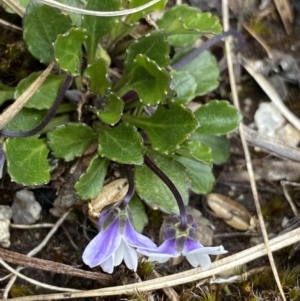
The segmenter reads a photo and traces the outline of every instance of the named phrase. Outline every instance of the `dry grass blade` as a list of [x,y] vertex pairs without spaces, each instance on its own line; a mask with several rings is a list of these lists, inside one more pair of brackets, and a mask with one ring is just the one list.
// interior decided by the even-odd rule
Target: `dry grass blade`
[[2,19],[0,19],[0,25],[1,25],[10,29],[11,30],[17,31],[18,32],[22,32],[23,30],[22,28],[6,21]]
[[289,0],[274,0],[275,5],[281,18],[287,33],[290,34],[291,32],[291,24],[293,21],[293,16],[291,6],[289,2]]
[[3,2],[7,5],[14,11],[22,18],[23,18],[25,13],[25,9],[18,1],[12,0],[3,0]]
[[[9,299],[15,301],[27,301],[46,300],[58,300],[62,299],[85,298],[105,296],[109,296],[134,294],[137,291],[142,292],[160,289],[167,287],[170,287],[204,279],[225,271],[236,268],[242,265],[252,261],[267,254],[266,248],[264,243],[258,245],[233,255],[212,263],[210,270],[203,271],[199,268],[195,268],[190,270],[156,279],[146,281],[139,283],[99,289],[72,293],[61,293],[44,295],[34,296],[21,297]],[[273,252],[293,244],[299,242],[300,238],[300,227],[294,230],[274,238],[269,241],[271,251]]]
[[0,129],[2,129],[10,120],[16,116],[19,111],[23,108],[30,98],[43,83],[52,70],[54,66],[54,62],[53,61],[42,73],[28,88],[11,106],[0,115]]
[[35,0],[38,2],[67,11],[72,12],[79,13],[85,15],[90,15],[104,17],[120,16],[124,16],[129,14],[133,14],[137,12],[141,11],[157,3],[162,0],[153,0],[143,5],[130,9],[123,10],[119,11],[95,11],[83,9],[63,4],[53,0]]
[[[242,124],[240,124],[239,129],[240,136],[243,147],[251,187],[260,227],[266,248],[269,260],[273,273],[274,277],[283,300],[286,300],[279,277],[272,252],[271,251],[268,236],[265,225],[261,210],[258,193],[254,176],[253,168],[251,160],[251,156],[249,150],[245,137]],[[238,95],[235,78],[233,67],[231,46],[230,44],[230,40],[226,39],[225,43],[229,75],[233,101],[239,111],[239,104]],[[229,30],[229,15],[228,0],[222,0],[223,16],[223,25],[225,31]]]

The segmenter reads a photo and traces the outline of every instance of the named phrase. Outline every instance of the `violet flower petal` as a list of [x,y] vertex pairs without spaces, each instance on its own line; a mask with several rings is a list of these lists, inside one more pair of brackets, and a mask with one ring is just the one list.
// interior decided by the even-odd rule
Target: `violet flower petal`
[[126,244],[122,238],[119,246],[113,255],[114,262],[114,266],[120,265],[119,264],[123,261],[125,248]]
[[136,250],[125,244],[124,245],[124,261],[126,265],[128,268],[134,270],[132,271],[136,271],[137,269],[138,262],[138,258]]
[[137,249],[138,252],[144,255],[149,257],[148,260],[151,261],[156,261],[160,263],[166,262],[169,258],[173,257],[177,257],[180,256],[180,251],[179,253],[176,247],[176,241],[175,239],[171,239],[169,240],[165,240],[163,244],[155,250],[149,250],[151,251]]
[[156,250],[157,248],[156,244],[152,242],[149,238],[141,234],[134,230],[129,221],[127,221],[125,225],[124,233],[123,235],[125,240],[127,244],[133,247],[140,249]]
[[111,274],[113,272],[114,268],[114,261],[113,256],[109,256],[105,261],[103,261],[100,265],[103,271],[108,273]]
[[187,253],[186,258],[191,265],[191,266],[195,267],[202,266],[200,267],[204,270],[210,269],[209,268],[211,264],[211,260],[208,254],[202,254],[197,253],[193,254],[188,254]]
[[102,263],[103,262],[116,251],[120,244],[122,238],[119,231],[119,221],[117,220],[109,226],[105,231],[101,232],[89,243],[84,252],[82,256],[83,261],[92,268]]

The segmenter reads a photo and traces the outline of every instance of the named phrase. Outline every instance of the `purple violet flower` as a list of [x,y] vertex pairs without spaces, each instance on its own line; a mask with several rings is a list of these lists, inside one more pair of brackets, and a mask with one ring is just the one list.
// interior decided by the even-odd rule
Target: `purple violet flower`
[[141,255],[146,250],[150,252],[154,251],[158,248],[150,239],[134,230],[131,220],[131,215],[128,207],[126,205],[125,209],[115,208],[109,209],[102,212],[99,218],[99,233],[87,246],[82,256],[84,263],[91,267],[91,268],[100,265],[105,272],[112,273],[115,266],[119,265],[123,260],[128,268],[137,271],[138,259],[137,251],[133,248],[138,248]]
[[181,223],[181,218],[178,216],[169,217],[163,224],[163,234],[165,241],[155,250],[141,250],[137,249],[137,251],[148,257],[148,261],[156,261],[160,263],[163,263],[174,257],[178,257],[181,255],[185,256],[186,258],[193,267],[201,266],[203,270],[208,270],[211,264],[211,260],[208,254],[215,255],[227,253],[223,246],[213,247],[204,247],[199,241],[196,233],[197,225],[189,214],[188,219],[187,229],[185,230],[180,229]]

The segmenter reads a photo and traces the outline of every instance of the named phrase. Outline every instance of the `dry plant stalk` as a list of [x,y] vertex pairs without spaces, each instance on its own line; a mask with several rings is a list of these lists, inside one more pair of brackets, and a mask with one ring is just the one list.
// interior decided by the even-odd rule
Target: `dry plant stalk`
[[25,8],[19,3],[17,2],[19,1],[11,0],[3,0],[3,2],[7,5],[13,10],[22,18],[24,17],[25,12]]
[[[274,277],[279,290],[282,297],[284,301],[286,300],[279,277],[272,252],[271,251],[268,236],[265,225],[261,210],[257,188],[254,176],[253,166],[252,165],[250,152],[245,137],[242,122],[239,127],[239,131],[242,144],[244,152],[252,192],[260,226],[267,253]],[[233,68],[232,53],[230,39],[226,39],[225,43],[227,60],[231,91],[232,91],[233,103],[240,112],[239,103],[234,71]],[[229,15],[228,0],[222,0],[223,18],[223,25],[225,31],[229,30]]]
[[280,16],[284,25],[286,31],[289,35],[291,32],[291,24],[293,21],[293,16],[291,6],[289,2],[289,0],[274,0],[275,5]]
[[112,280],[112,276],[106,274],[87,271],[81,270],[68,265],[55,262],[47,260],[36,258],[31,258],[25,255],[7,250],[0,248],[0,258],[3,258],[5,261],[25,267],[33,268],[41,270],[49,271],[55,273],[64,274],[93,280],[111,282]]
[[[85,298],[105,296],[128,295],[136,293],[136,291],[142,292],[151,291],[168,287],[170,287],[196,281],[207,278],[228,270],[233,269],[266,255],[267,253],[264,243],[258,245],[245,250],[212,263],[209,270],[204,271],[200,268],[196,268],[183,272],[167,276],[138,283],[119,286],[99,289],[72,293],[62,293],[39,295],[38,300],[54,300],[80,298]],[[289,232],[272,239],[269,242],[271,251],[273,252],[299,242],[300,238],[300,228],[298,228]],[[11,298],[12,301],[36,301],[38,296],[26,296],[26,297]]]
[[14,118],[25,105],[33,94],[38,90],[52,70],[54,66],[54,62],[52,62],[40,75],[26,90],[11,106],[0,115],[0,129],[2,129],[10,120]]

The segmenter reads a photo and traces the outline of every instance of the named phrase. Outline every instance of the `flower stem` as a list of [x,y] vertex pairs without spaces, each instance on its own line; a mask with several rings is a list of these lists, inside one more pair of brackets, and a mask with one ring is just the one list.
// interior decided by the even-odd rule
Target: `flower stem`
[[20,132],[11,131],[7,130],[0,130],[0,134],[11,137],[27,137],[35,135],[41,131],[51,120],[55,115],[60,104],[66,92],[70,86],[72,82],[73,78],[69,75],[67,75],[63,83],[60,88],[55,100],[52,106],[48,111],[46,115],[40,124],[33,129],[28,131]]
[[231,36],[233,36],[238,39],[238,45],[235,50],[236,53],[240,51],[241,51],[245,44],[245,39],[243,35],[239,32],[235,30],[229,30],[208,40],[199,47],[192,51],[187,55],[177,62],[171,66],[172,69],[177,70],[181,69],[183,67],[191,61],[197,57],[203,52],[226,37]]
[[134,193],[135,189],[134,177],[133,174],[132,169],[130,165],[125,165],[125,169],[126,175],[128,182],[128,186],[129,184],[128,190],[124,198],[119,207],[121,210],[125,209],[125,208],[131,199]]
[[180,213],[181,221],[181,230],[185,230],[187,227],[187,217],[184,202],[178,190],[174,184],[166,174],[160,169],[158,167],[150,157],[146,154],[144,156],[144,162],[168,187],[174,196],[178,205]]

